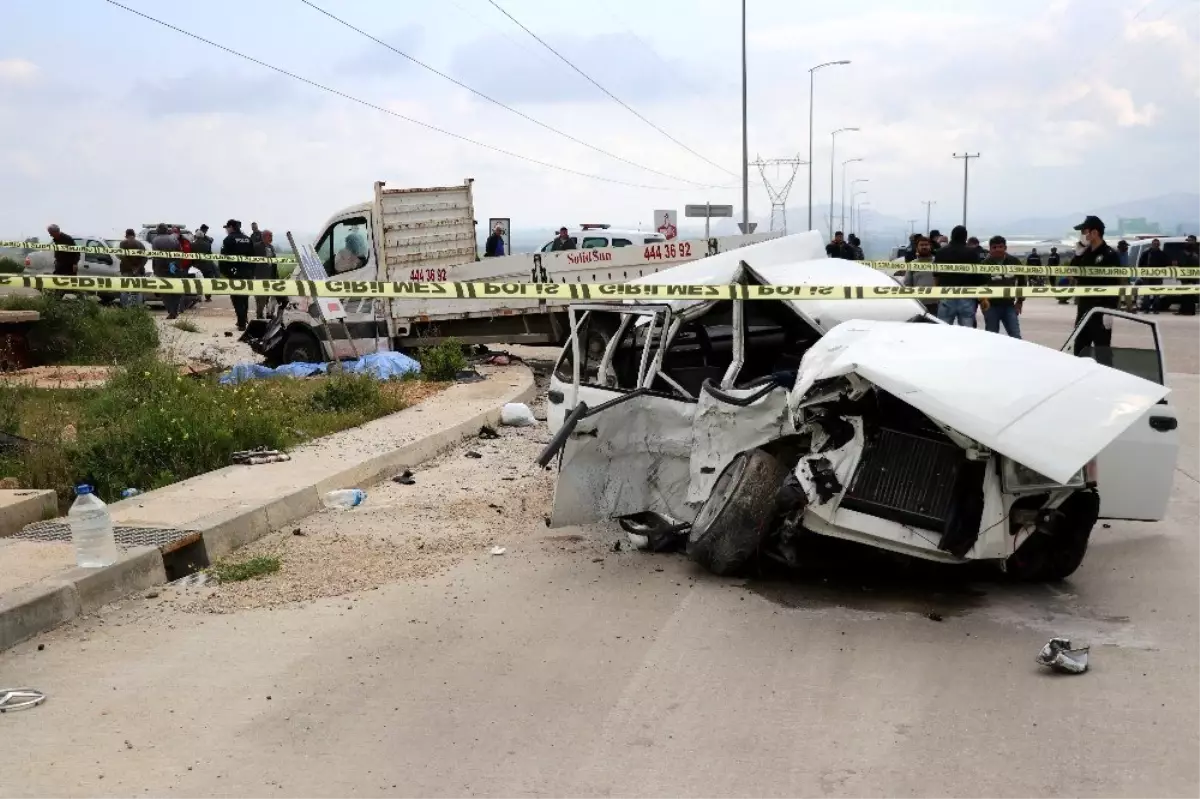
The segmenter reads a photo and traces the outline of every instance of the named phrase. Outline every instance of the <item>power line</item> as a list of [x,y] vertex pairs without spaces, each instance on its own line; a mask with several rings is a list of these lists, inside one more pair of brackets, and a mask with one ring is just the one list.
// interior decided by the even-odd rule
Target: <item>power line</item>
[[561,137],[613,159],[669,179],[706,188],[731,188],[727,186],[714,185],[676,176],[641,164],[598,147],[554,127],[489,96],[419,60],[317,5],[309,0],[299,1],[334,21],[384,47],[422,68],[470,92],[476,96]]
[[735,177],[740,177],[685,144],[652,122],[591,77],[509,13],[494,0],[487,1],[510,20],[571,68],[615,102],[623,107],[639,119],[680,147],[700,159],[722,171]]
[[375,104],[291,72],[210,40],[112,0],[104,0],[109,4],[180,34],[201,42],[300,82],[358,104],[453,138],[506,156],[565,173],[596,180],[641,189],[673,192],[674,188],[633,183],[580,171],[523,155],[455,133]]

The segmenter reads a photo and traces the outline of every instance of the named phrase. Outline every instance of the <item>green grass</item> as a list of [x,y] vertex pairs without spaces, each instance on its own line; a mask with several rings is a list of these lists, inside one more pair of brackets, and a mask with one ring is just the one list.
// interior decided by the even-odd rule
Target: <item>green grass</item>
[[[336,373],[325,378],[253,381],[237,386],[221,386],[215,376],[184,377],[170,366],[145,357],[118,370],[103,388],[91,390],[36,390],[0,385],[0,430],[32,440],[28,452],[0,452],[0,477],[16,477],[22,487],[55,489],[64,508],[73,500],[72,486],[89,482],[104,501],[115,501],[126,487],[147,491],[229,465],[233,452],[263,446],[284,451],[302,442],[346,429],[403,409],[409,404],[408,393],[421,385],[398,383],[382,385],[364,376]],[[62,432],[74,425],[73,441]]]
[[143,308],[128,308],[105,307],[89,299],[65,298],[56,293],[36,296],[11,295],[0,298],[0,310],[34,310],[40,314],[40,321],[31,327],[28,337],[29,348],[43,363],[85,365],[124,363],[153,353],[159,345],[159,335],[152,316]]
[[194,322],[188,319],[179,319],[173,322],[173,327],[181,331],[189,333],[196,333],[200,332],[200,327]]
[[5,274],[22,274],[25,265],[20,261],[5,256],[0,258],[0,275]]
[[277,572],[281,566],[280,558],[273,556],[257,556],[238,562],[220,561],[210,567],[209,572],[221,583],[242,581],[256,578]]

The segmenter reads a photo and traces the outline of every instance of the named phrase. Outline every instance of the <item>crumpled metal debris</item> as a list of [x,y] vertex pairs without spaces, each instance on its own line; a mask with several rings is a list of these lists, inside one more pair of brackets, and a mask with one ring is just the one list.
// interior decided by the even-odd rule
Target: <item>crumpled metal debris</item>
[[27,709],[43,703],[46,698],[43,692],[30,688],[24,688],[6,689],[0,688],[0,713]]
[[1081,674],[1087,671],[1090,647],[1072,648],[1070,639],[1056,637],[1051,639],[1042,649],[1036,659],[1038,663],[1061,673],[1072,674]]
[[290,456],[286,453],[264,447],[260,447],[250,450],[234,452],[231,457],[232,463],[236,465],[255,465],[267,463],[290,461]]

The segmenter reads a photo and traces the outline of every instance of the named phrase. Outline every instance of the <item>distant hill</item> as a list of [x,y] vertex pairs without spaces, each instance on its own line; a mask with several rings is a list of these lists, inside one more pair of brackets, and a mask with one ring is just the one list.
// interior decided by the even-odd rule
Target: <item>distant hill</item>
[[1088,214],[1099,216],[1110,229],[1117,230],[1119,218],[1132,219],[1143,218],[1148,222],[1158,224],[1164,235],[1174,235],[1178,226],[1182,225],[1186,232],[1200,232],[1200,194],[1188,193],[1173,193],[1156,197],[1125,202],[1053,217],[1032,217],[1016,219],[1004,224],[1002,229],[1014,235],[1042,235],[1050,237],[1060,237],[1065,235]]

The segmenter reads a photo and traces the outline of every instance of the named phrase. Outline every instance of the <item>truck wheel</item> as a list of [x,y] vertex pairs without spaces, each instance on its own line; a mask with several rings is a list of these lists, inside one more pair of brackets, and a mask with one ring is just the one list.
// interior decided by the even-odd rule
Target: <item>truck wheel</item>
[[1062,515],[1053,532],[1032,534],[1005,562],[1005,572],[1016,580],[1031,582],[1059,581],[1067,578],[1079,568],[1087,551],[1091,532],[1097,520],[1100,501],[1096,491],[1077,491],[1058,508]]
[[736,456],[719,477],[705,503],[694,520],[687,544],[687,552],[690,559],[717,575],[727,575],[735,573],[747,565],[761,546],[775,507],[775,496],[786,474],[786,468],[773,456],[759,448]]
[[294,330],[289,332],[283,346],[281,360],[281,364],[298,363],[324,363],[324,357],[320,343],[313,334],[300,330]]

